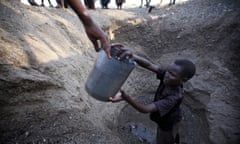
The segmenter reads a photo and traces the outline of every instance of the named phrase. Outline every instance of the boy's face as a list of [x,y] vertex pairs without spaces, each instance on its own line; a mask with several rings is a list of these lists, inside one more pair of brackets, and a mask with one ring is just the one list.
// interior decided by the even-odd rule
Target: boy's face
[[181,71],[181,67],[175,64],[171,64],[173,65],[168,66],[166,70],[166,72],[164,78],[164,83],[167,85],[173,86],[177,86],[181,84],[182,82]]

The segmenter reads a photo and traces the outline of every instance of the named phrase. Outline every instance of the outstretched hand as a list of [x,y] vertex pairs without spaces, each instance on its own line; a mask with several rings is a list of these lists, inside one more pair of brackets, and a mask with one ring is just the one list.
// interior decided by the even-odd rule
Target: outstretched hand
[[[93,20],[88,13],[87,10],[80,0],[68,0],[68,3],[72,9],[73,9],[80,19],[85,29],[87,35],[90,40],[93,44],[96,51],[99,51],[101,46],[105,51],[106,53],[108,58],[111,58],[110,49],[110,44],[107,36],[103,31]],[[99,41],[101,45],[99,47],[98,42]]]
[[124,100],[122,96],[122,93],[120,91],[113,97],[111,97],[110,96],[109,101],[114,102],[118,102]]
[[111,97],[108,99],[112,102],[118,102],[124,100],[125,100],[125,93],[122,88],[121,88],[119,92],[113,97]]
[[[92,25],[85,25],[85,30],[87,35],[93,44],[96,51],[98,52],[100,49],[100,47],[102,47],[106,53],[108,58],[111,58],[110,50],[110,46],[109,41],[107,36],[103,31],[103,30],[98,27],[94,22]],[[100,41],[100,45],[101,44],[99,47],[98,41]]]
[[121,53],[118,57],[119,57],[120,60],[125,59],[123,58],[130,59],[133,57],[133,54],[131,50],[123,45],[119,43],[114,43],[110,46],[120,49]]

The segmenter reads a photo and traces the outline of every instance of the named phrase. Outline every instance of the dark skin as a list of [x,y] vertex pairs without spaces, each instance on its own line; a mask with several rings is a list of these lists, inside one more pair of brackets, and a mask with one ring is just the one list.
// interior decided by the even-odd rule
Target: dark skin
[[[138,102],[133,99],[127,94],[125,92],[123,89],[119,89],[121,90],[113,97],[110,97],[109,100],[113,102],[118,102],[124,100],[134,107],[134,108],[140,112],[145,113],[149,113],[154,112],[158,110],[154,103],[147,104],[143,104]],[[169,66],[168,65],[167,70],[164,78],[165,90],[171,89],[170,88],[179,86],[182,82],[187,81],[187,79],[181,77],[181,67],[175,64],[173,64]],[[138,63],[141,67],[145,68],[155,73],[157,73],[160,67],[157,65],[144,58],[141,57],[133,54],[129,49],[120,44],[115,44],[114,46],[122,50],[122,54],[119,56],[120,60],[126,57],[127,58],[131,59]]]
[[[88,13],[87,10],[80,0],[68,0],[68,3],[70,6],[75,12],[78,16],[82,23],[85,29],[87,35],[90,40],[94,46],[95,50],[98,51],[100,50],[100,47],[102,47],[106,53],[108,58],[111,58],[110,49],[110,44],[107,36],[104,32],[92,19]],[[97,43],[100,42],[100,45]]]

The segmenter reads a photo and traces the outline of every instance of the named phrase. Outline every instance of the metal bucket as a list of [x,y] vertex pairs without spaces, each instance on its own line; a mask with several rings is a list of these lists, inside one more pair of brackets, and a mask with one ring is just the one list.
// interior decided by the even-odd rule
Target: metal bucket
[[120,52],[120,50],[116,48],[112,47],[111,50],[111,54],[112,58],[108,59],[104,50],[100,50],[98,53],[97,59],[95,63],[94,67],[89,75],[85,84],[86,91],[87,91],[89,95],[90,95],[96,99],[102,101],[108,101],[110,96],[115,96],[115,95],[119,90],[130,74],[136,65],[137,64],[133,61],[128,59],[124,59],[120,61],[117,58],[117,56]]

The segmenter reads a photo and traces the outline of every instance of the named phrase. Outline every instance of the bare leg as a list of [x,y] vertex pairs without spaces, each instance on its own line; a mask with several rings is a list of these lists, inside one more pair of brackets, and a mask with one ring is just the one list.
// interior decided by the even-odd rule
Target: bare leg
[[157,144],[173,144],[174,143],[173,130],[164,131],[159,127],[158,126],[157,133]]
[[48,0],[50,8],[51,7],[53,7],[53,6],[50,0]]
[[141,8],[143,7],[143,0],[141,0],[141,5],[138,7]]
[[41,0],[41,6],[44,6],[44,0]]
[[31,4],[29,5],[36,6],[40,6],[33,0],[29,0],[27,1]]

